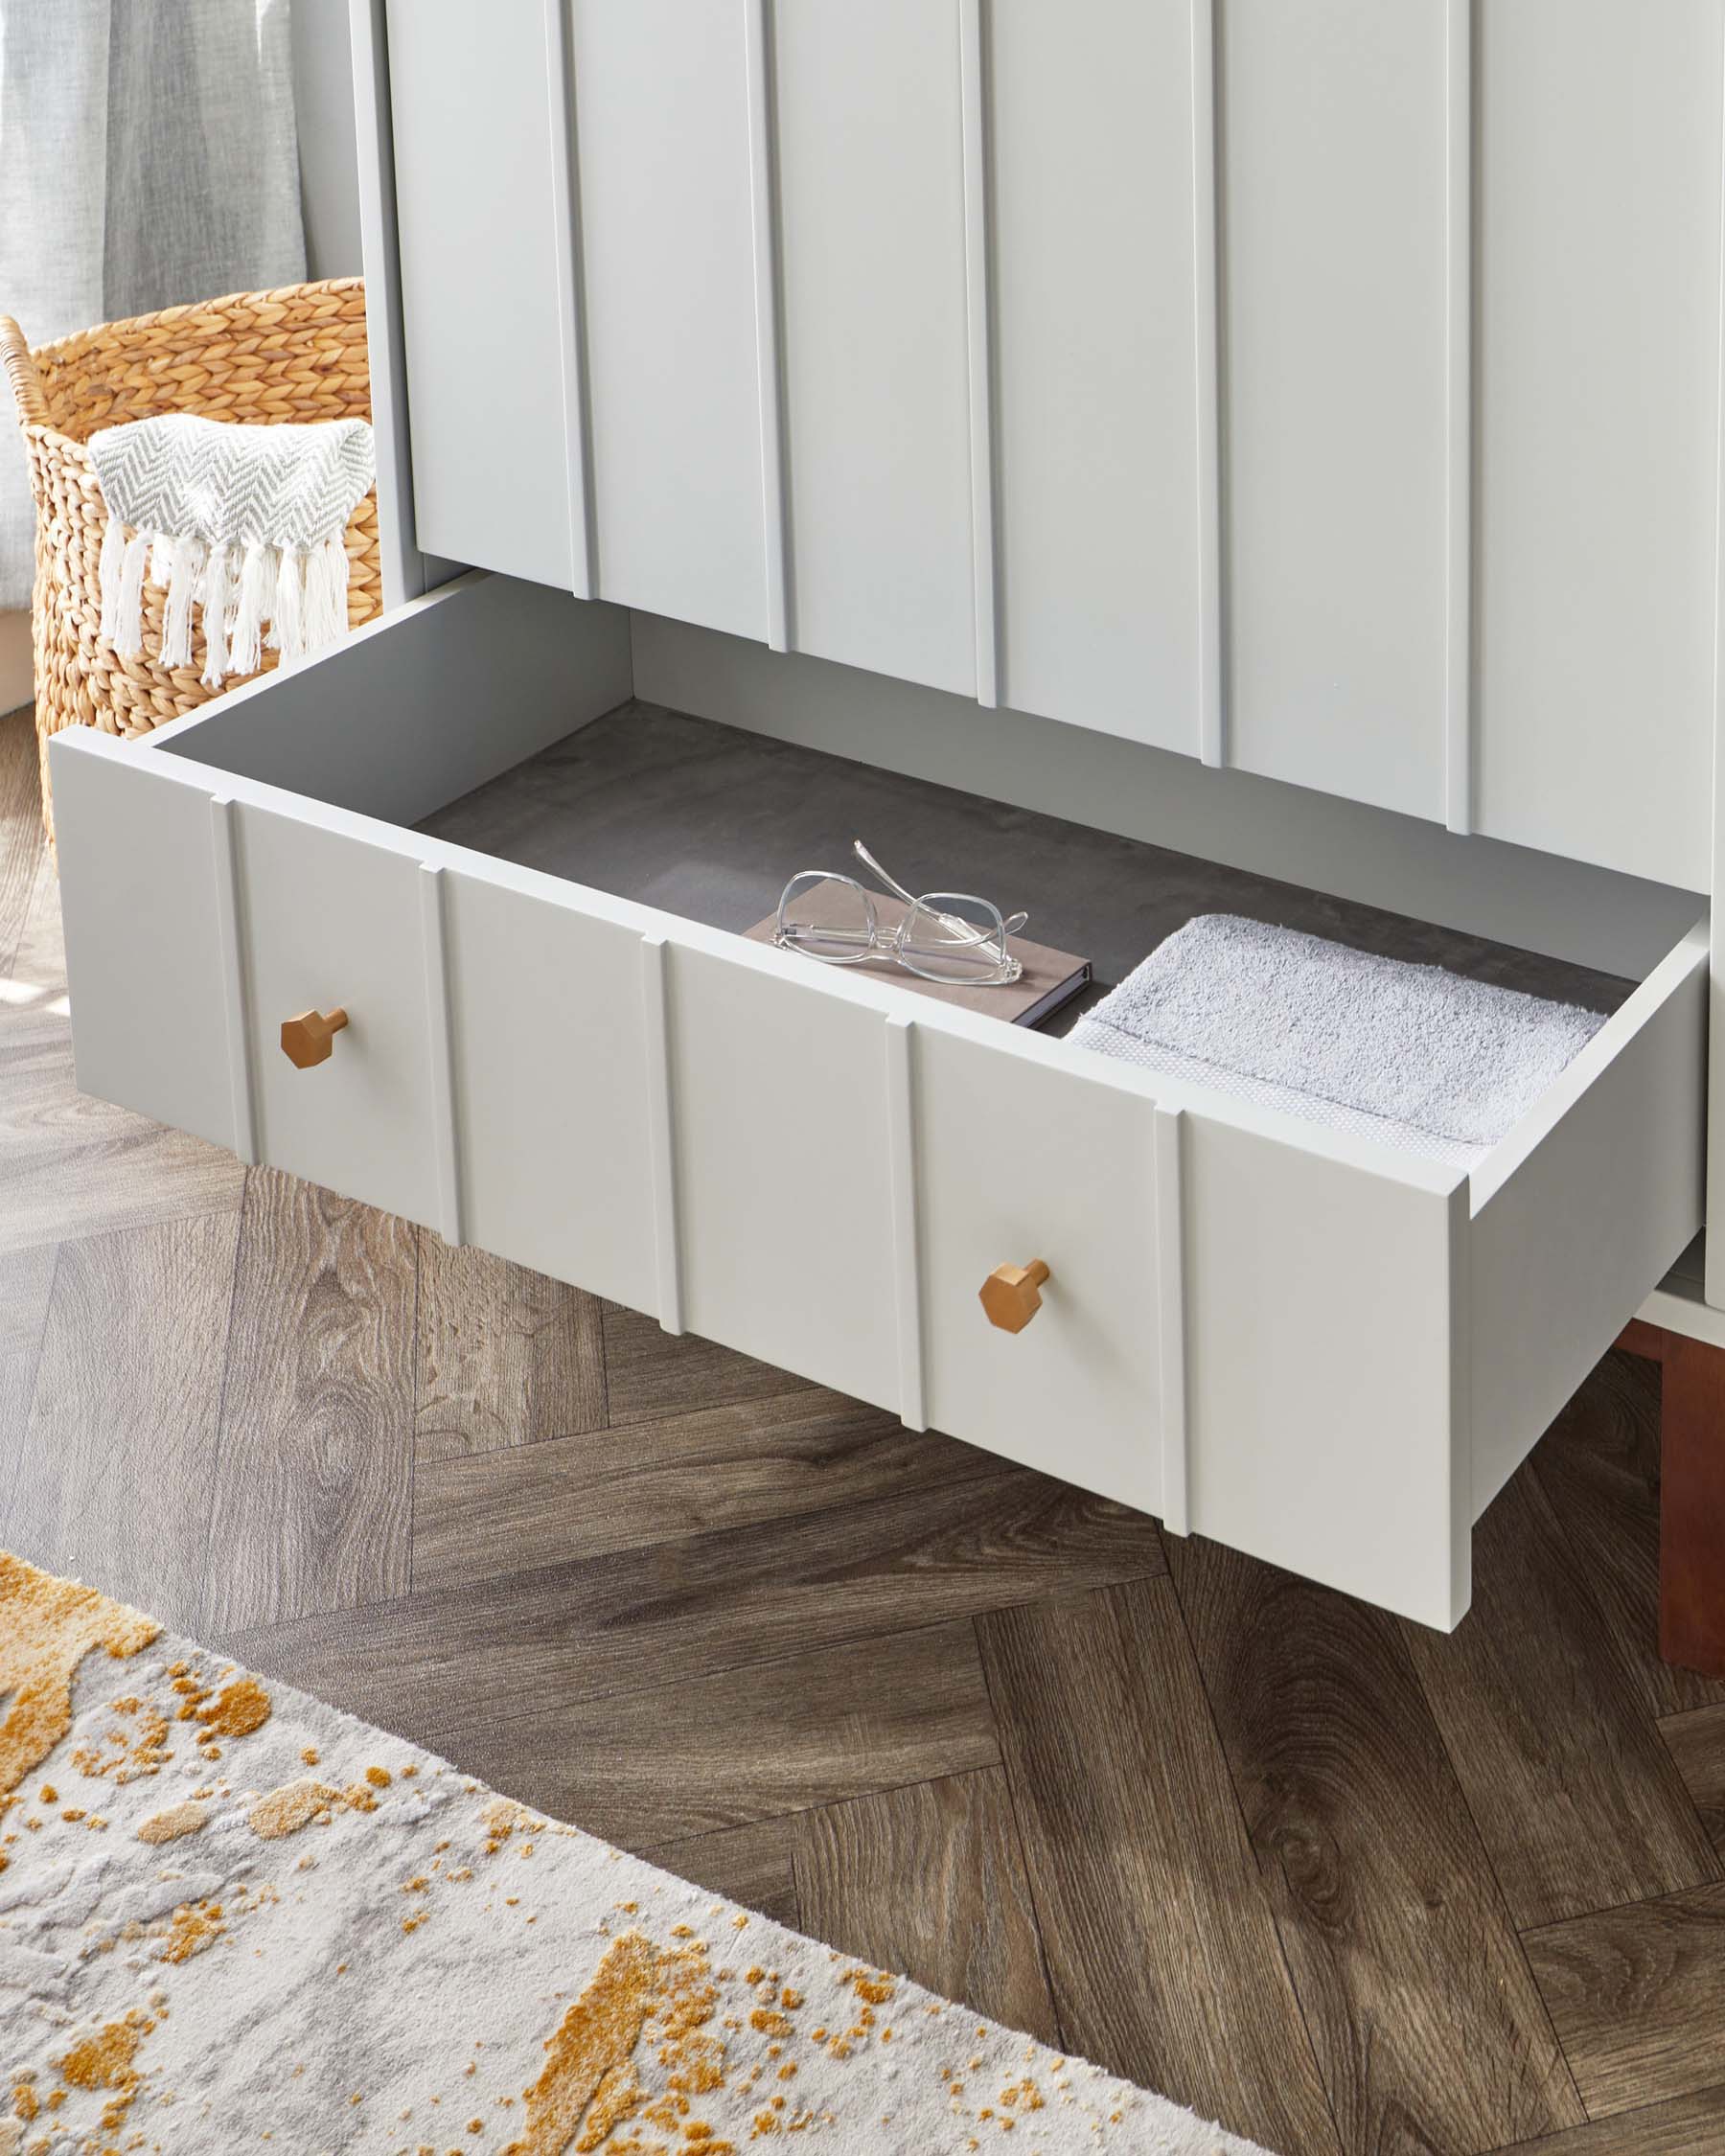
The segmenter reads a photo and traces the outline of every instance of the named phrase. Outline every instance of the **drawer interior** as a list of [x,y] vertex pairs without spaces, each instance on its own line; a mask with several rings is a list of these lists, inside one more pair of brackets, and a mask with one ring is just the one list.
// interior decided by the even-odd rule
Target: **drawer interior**
[[859,837],[910,888],[974,891],[1030,915],[1026,935],[1092,960],[1094,984],[1043,1025],[1057,1036],[1169,935],[1196,915],[1222,911],[1296,929],[1383,956],[1423,964],[1608,1014],[1632,994],[1634,982],[1600,972],[1029,811],[740,728],[631,700],[422,819],[420,829],[451,843],[739,934],[772,913],[787,878],[805,867],[858,872],[850,842]]

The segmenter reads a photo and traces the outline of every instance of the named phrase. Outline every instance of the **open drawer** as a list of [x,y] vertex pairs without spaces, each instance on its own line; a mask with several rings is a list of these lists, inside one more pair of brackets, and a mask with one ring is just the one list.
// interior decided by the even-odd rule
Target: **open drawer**
[[[627,617],[501,579],[468,578],[362,631],[336,654],[242,689],[138,745],[71,731],[52,745],[78,1081],[89,1090],[810,1377],[1432,1624],[1452,1627],[1468,1605],[1470,1526],[1701,1223],[1706,936],[1699,927],[1653,970],[1505,1140],[1469,1173],[1132,1067],[850,973],[812,966],[667,907],[497,857],[481,794],[466,846],[413,827],[630,696]],[[978,1290],[995,1266],[1041,1258],[1051,1271],[1037,1319],[1014,1336],[988,1323]],[[340,1006],[349,1018],[322,1063],[300,1069],[282,1051],[283,1021]],[[581,768],[564,763],[518,795],[549,825]],[[684,782],[645,768],[636,794]],[[582,856],[602,883],[599,838]]]

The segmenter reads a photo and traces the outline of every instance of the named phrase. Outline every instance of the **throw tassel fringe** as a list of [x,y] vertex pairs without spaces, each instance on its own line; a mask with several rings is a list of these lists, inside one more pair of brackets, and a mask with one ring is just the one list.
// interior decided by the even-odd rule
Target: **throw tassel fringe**
[[255,539],[246,543],[238,583],[235,616],[230,639],[229,669],[240,676],[255,673],[262,663],[262,639],[264,619],[272,602],[279,572],[279,557],[275,550]]
[[172,541],[167,582],[168,596],[164,613],[161,656],[163,664],[172,669],[190,669],[193,659],[192,609],[207,560],[207,548],[193,535]]
[[307,654],[321,650],[338,641],[346,633],[349,577],[349,564],[342,537],[338,535],[309,550],[305,575],[304,639]]
[[143,593],[150,544],[148,535],[134,534],[125,546],[115,603],[115,626],[112,641],[116,654],[124,659],[138,656],[143,650]]
[[227,677],[258,672],[265,648],[279,652],[286,662],[311,654],[340,640],[347,631],[349,563],[343,538],[338,535],[307,548],[276,547],[258,541],[208,544],[195,534],[127,533],[118,517],[109,517],[100,562],[101,635],[122,658],[135,657],[143,651],[143,597],[146,582],[166,591],[159,657],[169,669],[190,668],[194,660],[194,606],[201,608],[205,646],[201,682],[218,689]]
[[219,542],[210,549],[200,590],[205,633],[206,654],[201,679],[205,686],[218,688],[228,671],[227,618],[232,598],[231,551],[225,542]]
[[305,649],[304,620],[306,554],[304,550],[286,547],[281,550],[269,646],[280,652],[286,663],[303,656]]
[[117,632],[119,593],[126,544],[125,527],[119,517],[110,516],[104,534],[99,570],[101,604],[100,633],[103,640],[112,645]]

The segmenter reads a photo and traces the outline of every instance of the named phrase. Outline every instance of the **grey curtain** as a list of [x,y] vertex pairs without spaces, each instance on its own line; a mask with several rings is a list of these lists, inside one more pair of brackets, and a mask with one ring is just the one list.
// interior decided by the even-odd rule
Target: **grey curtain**
[[[301,281],[305,273],[289,41],[289,0],[0,0],[0,310],[15,316],[33,343],[164,306]],[[29,604],[33,521],[25,467],[9,394],[0,395],[0,608]]]

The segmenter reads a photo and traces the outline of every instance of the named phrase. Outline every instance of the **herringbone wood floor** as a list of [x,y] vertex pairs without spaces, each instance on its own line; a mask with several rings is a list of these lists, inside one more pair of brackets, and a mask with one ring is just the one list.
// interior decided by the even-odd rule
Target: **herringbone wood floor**
[[80,1574],[454,1758],[508,1791],[1197,2106],[1287,2155],[1537,2148],[1542,2156],[1725,2151],[1725,1692],[1654,1659],[1658,1370],[1608,1357],[1478,1531],[1475,1610],[1454,1639],[1428,1634],[937,1436],[910,1437],[885,1416],[511,1267],[80,1097],[73,1089],[56,885],[37,836],[33,743],[25,717],[0,722],[0,1538],[34,1561]]

